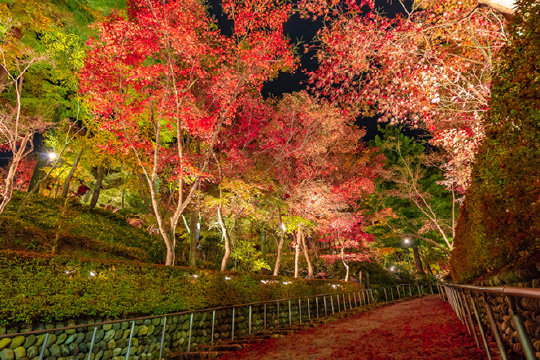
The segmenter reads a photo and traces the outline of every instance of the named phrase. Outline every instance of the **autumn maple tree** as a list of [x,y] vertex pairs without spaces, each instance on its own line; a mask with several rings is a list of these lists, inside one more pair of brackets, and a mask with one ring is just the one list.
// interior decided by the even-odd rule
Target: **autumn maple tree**
[[[153,0],[130,0],[126,14],[114,13],[103,22],[96,25],[100,38],[89,41],[90,52],[84,68],[81,72],[82,89],[104,129],[116,135],[107,146],[110,152],[131,152],[136,157],[139,171],[149,190],[153,214],[167,250],[166,265],[174,264],[175,233],[178,220],[191,201],[201,182],[207,175],[220,132],[234,117],[239,100],[250,91],[259,91],[264,81],[283,70],[292,69],[295,65],[289,42],[283,35],[282,26],[291,9],[274,0],[260,1],[223,1],[222,8],[234,25],[233,36],[222,36],[216,23],[198,0],[182,0],[165,2]],[[167,197],[160,193],[166,189]]]
[[[432,142],[445,148],[447,152],[446,177],[444,182],[447,186],[464,191],[470,183],[470,172],[476,149],[484,134],[482,115],[486,112],[490,95],[490,85],[498,51],[507,41],[504,17],[492,8],[481,6],[475,1],[418,0],[407,6],[400,1],[402,14],[392,19],[382,15],[368,2],[349,2],[349,6],[340,11],[336,10],[332,13],[332,21],[319,32],[320,46],[317,53],[320,66],[311,76],[312,87],[320,96],[363,116],[378,115],[383,122],[402,123],[425,128],[434,134]],[[308,10],[320,15],[328,4],[324,1],[305,1]]]

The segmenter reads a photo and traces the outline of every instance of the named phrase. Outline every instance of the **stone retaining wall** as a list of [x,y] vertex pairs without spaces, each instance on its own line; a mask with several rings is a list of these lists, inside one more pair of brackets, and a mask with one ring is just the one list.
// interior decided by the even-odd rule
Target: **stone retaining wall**
[[[98,326],[95,335],[94,343],[90,360],[126,360],[131,332],[133,326],[130,354],[128,360],[147,360],[159,358],[165,319],[163,317],[144,320],[136,320],[134,326],[131,320]],[[90,321],[78,322],[73,320],[63,323],[30,325],[7,327],[0,326],[0,335],[22,333],[46,329],[51,329],[45,345],[43,360],[88,360],[94,329],[93,323],[107,322],[107,319],[94,319]],[[162,354],[187,351],[189,342],[191,351],[195,350],[201,345],[211,343],[213,311],[193,313],[193,323],[190,314],[167,316]],[[289,301],[279,302],[279,326],[284,326],[301,321],[307,321],[309,317],[325,316],[360,304],[358,293],[347,296],[339,295],[339,303],[335,294],[326,296],[326,305],[323,297],[309,299],[309,308],[307,299]],[[30,334],[0,339],[0,360],[39,360],[46,334]],[[215,341],[232,337],[232,327],[233,309],[215,310],[214,337]],[[234,337],[249,334],[249,307],[234,308]],[[265,307],[262,303],[251,307],[251,332],[263,331],[265,320]],[[266,326],[278,326],[278,303],[267,303],[266,308]],[[90,326],[75,329],[61,330],[52,330],[81,324]],[[189,338],[191,323],[191,341]]]
[[[498,328],[506,349],[513,353],[524,357],[524,353],[519,340],[515,324],[511,317],[510,305],[505,296],[488,295],[487,298],[492,309]],[[540,262],[533,264],[526,264],[521,269],[510,272],[506,272],[479,282],[477,285],[484,286],[509,286],[527,288],[540,288]],[[523,321],[529,337],[533,346],[536,351],[536,357],[540,360],[540,300],[521,298],[516,298],[516,303],[519,314]],[[487,316],[483,296],[474,296],[480,316],[485,328],[492,330]],[[476,320],[473,313],[473,320],[476,326]],[[478,334],[480,342],[481,341],[480,334]]]

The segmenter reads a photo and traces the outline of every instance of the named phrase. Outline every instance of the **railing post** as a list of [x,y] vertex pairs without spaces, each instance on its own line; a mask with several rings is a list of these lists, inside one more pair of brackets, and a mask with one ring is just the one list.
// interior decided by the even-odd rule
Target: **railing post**
[[459,292],[460,295],[463,303],[464,303],[465,309],[469,323],[470,323],[471,330],[476,342],[477,346],[479,349],[481,348],[473,321],[472,320],[472,314],[468,301],[464,292]]
[[481,322],[476,303],[471,291],[469,291],[469,296],[478,325],[485,349],[489,360],[492,360],[491,352],[488,344],[485,332],[483,326],[482,322]]
[[252,322],[252,307],[250,304],[249,308],[249,312],[248,317],[249,315],[248,322],[248,334],[251,334]]
[[264,303],[264,322],[263,329],[266,330],[267,326],[267,305],[268,304]]
[[311,318],[310,313],[310,300],[308,296],[307,301],[308,316],[308,320],[312,319]]
[[215,323],[215,320],[216,310],[213,310],[212,317],[212,323],[211,336],[212,336],[211,340],[211,344],[215,343],[214,342]]
[[292,321],[291,306],[291,300],[289,300],[289,325],[292,325]]
[[339,294],[336,294],[337,303],[338,311],[338,312],[342,311],[340,309],[339,298]]
[[515,324],[519,339],[521,344],[527,360],[536,360],[535,352],[522,320],[519,314],[515,298],[507,295],[507,298],[510,304],[511,314]]
[[352,294],[348,293],[349,301],[350,309],[352,309],[351,295]]
[[325,315],[326,317],[327,315],[327,309],[326,296],[323,296],[324,303]]
[[[39,360],[42,360],[44,355],[44,353],[48,340],[49,335],[48,331],[45,335],[45,337],[40,354]],[[90,353],[91,355],[91,350]]]
[[93,348],[95,341],[95,337],[97,330],[97,326],[94,326],[94,329],[88,354],[88,360],[91,360],[91,355],[93,352]]
[[188,343],[188,347],[187,351],[190,352],[191,347],[192,329],[194,313],[191,313],[190,320],[189,330]]
[[234,341],[234,332],[235,316],[235,309],[233,306],[232,319],[231,336],[231,340]]
[[280,325],[280,317],[279,304],[279,300],[277,303],[277,327],[281,326]]
[[361,294],[361,291],[358,291],[358,297],[360,304],[360,306],[363,306],[364,305]]
[[297,300],[299,301],[299,323],[303,322],[301,320],[301,299]]
[[385,297],[385,302],[389,302],[388,301],[387,291],[386,288],[382,288],[384,289]]
[[316,301],[316,306],[317,318],[320,318],[319,311],[318,297],[315,297]]
[[333,315],[335,314],[334,310],[333,297],[334,296],[330,295],[331,304],[332,314]]
[[398,295],[398,298],[401,298],[401,294],[399,290],[399,285],[397,286],[396,287]]
[[128,343],[128,350],[126,356],[126,360],[130,359],[129,358],[131,348],[131,344],[133,336],[135,324],[135,321],[132,321],[132,326]]
[[355,303],[355,307],[358,307],[358,302],[356,296],[356,292],[353,292],[354,301]]
[[411,284],[408,284],[410,297],[412,297],[412,295]]
[[492,332],[494,335],[497,344],[499,349],[499,351],[503,360],[507,360],[506,350],[505,349],[504,344],[501,338],[500,333],[498,328],[492,311],[491,306],[488,301],[487,295],[484,292],[483,295],[484,303],[486,311],[491,327]]
[[165,333],[166,332],[167,320],[167,316],[164,316],[163,321],[163,328],[161,340],[160,351],[159,360],[163,359],[162,358],[163,349]]
[[375,303],[374,297],[373,296],[373,292],[371,288],[370,290],[369,288],[370,296],[371,294],[372,304]]

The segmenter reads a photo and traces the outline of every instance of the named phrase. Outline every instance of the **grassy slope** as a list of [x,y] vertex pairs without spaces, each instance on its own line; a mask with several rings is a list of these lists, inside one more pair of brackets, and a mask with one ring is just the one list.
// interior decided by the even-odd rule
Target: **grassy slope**
[[120,215],[101,209],[92,209],[74,200],[69,199],[67,211],[63,220],[60,225],[63,199],[50,199],[39,195],[35,195],[24,211],[20,219],[16,219],[14,215],[18,205],[25,193],[15,193],[12,201],[0,217],[0,228],[4,229],[0,234],[0,249],[8,249],[24,251],[50,252],[54,244],[54,240],[58,232],[60,238],[58,252],[62,254],[70,254],[93,258],[148,260],[148,253],[152,254],[149,259],[155,258],[160,249],[160,243],[158,239],[148,234],[143,230],[130,225]]

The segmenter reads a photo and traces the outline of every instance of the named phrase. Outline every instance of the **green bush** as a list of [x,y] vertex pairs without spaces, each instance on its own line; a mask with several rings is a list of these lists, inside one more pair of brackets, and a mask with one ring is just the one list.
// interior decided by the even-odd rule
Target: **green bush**
[[224,273],[212,271],[200,271],[184,268],[130,262],[85,260],[64,256],[57,257],[0,250],[0,323],[44,321],[48,322],[89,317],[110,318],[124,318],[142,315],[161,314],[179,311],[229,305],[342,291],[356,291],[361,288],[357,284],[323,280],[294,280],[282,277],[271,278],[244,273]]
[[455,281],[467,282],[512,263],[517,263],[539,250],[540,246],[540,149],[540,30],[540,2],[533,0],[518,0],[518,7],[510,25],[511,42],[501,52],[500,63],[494,75],[491,104],[485,119],[486,129],[486,138],[479,150],[473,172],[473,181],[467,193],[457,226],[451,263],[452,273]]
[[[77,252],[77,244],[81,244],[79,248],[113,255],[113,257],[156,262],[160,260],[163,255],[163,242],[159,239],[138,228],[131,225],[121,216],[106,210],[97,208],[93,209],[80,203],[75,199],[68,199],[67,211],[64,217],[60,233],[64,241],[60,245],[69,245],[69,250]],[[26,193],[15,192],[13,199],[8,205],[0,218],[0,228],[7,230],[0,234],[0,249],[8,249],[25,250],[37,252],[48,252],[51,248],[59,225],[64,199],[52,199],[39,195],[34,195],[19,219],[15,217],[16,210]]]

